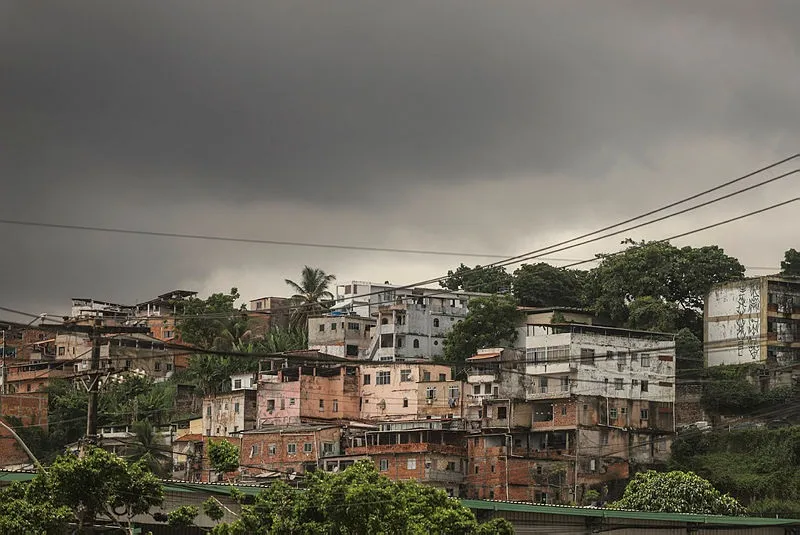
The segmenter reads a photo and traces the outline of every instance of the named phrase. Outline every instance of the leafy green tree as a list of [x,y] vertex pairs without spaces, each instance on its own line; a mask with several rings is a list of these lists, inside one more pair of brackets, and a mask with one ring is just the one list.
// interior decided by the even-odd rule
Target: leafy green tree
[[704,366],[704,358],[703,343],[694,333],[690,328],[683,328],[677,332],[675,336],[676,368],[679,370],[701,370]]
[[522,315],[513,299],[505,296],[490,296],[471,299],[468,305],[469,311],[466,317],[458,323],[447,333],[444,345],[444,352],[445,360],[452,363],[463,363],[468,358],[475,354],[479,348],[503,346],[514,343],[518,335],[517,331]]
[[241,324],[247,325],[247,318],[241,313],[242,308],[237,310],[234,305],[240,297],[237,288],[232,288],[229,293],[215,293],[204,299],[194,297],[182,302],[184,307],[184,315],[177,323],[177,328],[183,341],[188,344],[206,349],[211,349],[229,342],[234,335],[243,333]]
[[785,252],[784,260],[781,263],[781,274],[785,276],[791,276],[800,277],[800,252],[792,248]]
[[636,297],[628,306],[628,312],[627,327],[633,329],[663,332],[674,332],[680,320],[681,314],[677,304],[671,302],[667,302],[651,296]]
[[141,463],[128,463],[120,457],[99,448],[88,448],[83,458],[68,453],[58,457],[49,468],[47,473],[41,472],[21,490],[17,489],[16,499],[24,500],[29,508],[51,508],[56,518],[61,520],[63,511],[69,511],[70,520],[75,522],[81,530],[88,526],[94,525],[99,515],[109,518],[127,517],[129,527],[133,516],[149,512],[151,507],[160,505],[163,501],[163,489],[158,479]]
[[498,293],[508,293],[511,289],[513,278],[502,266],[483,266],[477,265],[473,268],[468,267],[462,263],[455,271],[449,269],[447,279],[439,282],[440,286],[451,290],[461,290],[469,292]]
[[235,471],[239,466],[239,448],[233,444],[225,440],[221,440],[215,441],[209,440],[207,449],[209,461],[214,470],[220,473],[226,473]]
[[191,505],[182,505],[171,511],[167,515],[168,518],[167,523],[173,527],[184,527],[193,525],[195,519],[199,514],[199,508]]
[[328,274],[321,269],[305,266],[301,273],[301,278],[299,282],[288,279],[284,281],[295,294],[290,298],[294,309],[291,316],[291,325],[295,328],[299,328],[307,331],[307,320],[309,315],[316,314],[328,309],[334,300],[334,296],[330,291],[330,286],[336,279],[335,275]]
[[743,515],[746,509],[730,495],[721,493],[708,481],[692,472],[673,471],[669,472],[658,472],[651,470],[638,473],[628,484],[621,499],[607,506],[610,508],[652,512],[685,513],[723,515]]
[[697,330],[702,323],[701,314],[706,294],[714,284],[743,279],[745,269],[739,261],[725,254],[723,250],[716,246],[678,248],[666,242],[646,242],[636,243],[631,240],[625,240],[629,247],[620,253],[609,255],[600,255],[601,264],[589,272],[586,285],[587,298],[597,313],[620,325],[625,325],[629,317],[629,305],[638,298],[650,297],[659,302],[675,304],[681,312],[678,328],[687,327]]
[[169,477],[171,473],[172,453],[168,446],[159,441],[155,430],[148,420],[133,422],[132,429],[135,435],[135,440],[129,447],[126,457],[130,460],[140,462],[147,466],[150,471],[161,477]]
[[66,506],[55,506],[51,503],[41,500],[31,501],[28,496],[28,486],[20,483],[15,483],[0,492],[0,535],[14,535],[26,533],[58,533],[65,529],[69,521],[73,519],[72,511]]
[[224,511],[219,501],[216,498],[212,497],[202,503],[203,512],[207,517],[216,522],[220,520],[224,517]]
[[503,519],[496,519],[486,524],[479,524],[472,512],[440,490],[413,482],[394,482],[379,474],[371,462],[360,462],[339,473],[316,472],[309,476],[305,490],[295,489],[282,482],[274,483],[256,497],[254,504],[243,506],[239,520],[229,524],[220,524],[211,532],[217,535],[242,535],[246,534],[271,535],[295,533],[382,534],[386,535],[425,534],[481,535],[498,534],[513,534],[513,527]]
[[187,368],[187,375],[203,396],[214,396],[226,392],[230,389],[230,375],[244,370],[248,364],[246,360],[225,355],[209,354],[199,354],[190,357]]
[[287,328],[276,327],[271,328],[266,334],[263,339],[254,344],[254,351],[270,353],[278,353],[295,350],[304,349],[308,348],[308,335],[307,330],[293,327]]
[[[66,445],[74,442],[83,437],[86,430],[86,409],[88,402],[88,395],[85,388],[77,388],[75,384],[62,379],[56,379],[51,381],[45,390],[48,394],[49,403],[48,416],[49,423],[48,430],[51,444],[53,449],[62,449]],[[100,410],[101,415],[106,411]]]
[[579,307],[583,306],[582,294],[583,290],[582,286],[583,272],[555,267],[545,263],[541,262],[534,264],[524,264],[514,271],[514,295],[521,305],[535,307],[555,306],[572,307]]

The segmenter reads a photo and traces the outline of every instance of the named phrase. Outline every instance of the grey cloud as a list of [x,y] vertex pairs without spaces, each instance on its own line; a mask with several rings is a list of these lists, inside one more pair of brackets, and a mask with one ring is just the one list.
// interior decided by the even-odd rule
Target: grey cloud
[[[393,239],[391,245],[513,252],[513,247],[574,227],[595,227],[644,203],[641,196],[687,192],[797,150],[800,83],[798,64],[800,8],[794,1],[541,1],[263,2],[5,2],[0,8],[0,172],[6,217],[141,228],[368,244]],[[355,256],[229,248],[215,249],[203,244],[32,231],[3,227],[22,269],[14,275],[27,284],[0,283],[0,290],[20,300],[25,292],[60,296],[81,292],[131,299],[186,281],[200,281],[226,266],[277,271],[312,260],[352,267]],[[495,218],[479,209],[487,200],[504,215]],[[711,158],[731,161],[721,169]],[[443,263],[427,263],[436,274]],[[62,278],[47,278],[53,268]]]

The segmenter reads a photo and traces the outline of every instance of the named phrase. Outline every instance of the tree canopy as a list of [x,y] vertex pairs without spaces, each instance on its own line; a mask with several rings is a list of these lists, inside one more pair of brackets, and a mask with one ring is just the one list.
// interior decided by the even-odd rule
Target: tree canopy
[[184,302],[184,315],[177,323],[177,329],[185,343],[205,349],[230,349],[233,339],[238,339],[246,332],[247,318],[240,313],[242,308],[237,310],[234,305],[240,297],[238,289],[234,287],[227,293],[214,293],[206,299],[192,297]]
[[296,328],[307,330],[307,320],[309,315],[316,314],[328,309],[335,298],[330,291],[330,286],[336,279],[335,275],[329,274],[319,268],[313,268],[305,265],[301,273],[301,278],[299,282],[288,279],[284,281],[294,293],[291,299],[292,305],[295,307],[291,316],[291,325]]
[[447,278],[439,283],[441,287],[451,290],[461,290],[469,292],[498,293],[506,293],[510,292],[513,280],[512,276],[506,272],[505,268],[501,266],[483,266],[477,265],[473,268],[468,267],[462,263],[455,271],[449,269]]
[[319,533],[363,535],[372,534],[395,535],[417,534],[488,535],[513,535],[513,527],[502,518],[483,524],[478,523],[473,512],[447,496],[444,491],[413,482],[395,482],[379,474],[371,462],[360,462],[339,473],[318,471],[309,476],[305,490],[295,489],[282,482],[275,482],[257,496],[254,504],[243,506],[239,519],[233,523],[217,525],[212,532],[216,535],[281,535],[293,533]]
[[447,334],[444,344],[444,354],[447,361],[454,363],[462,363],[465,359],[474,355],[479,348],[496,347],[515,343],[518,334],[517,329],[522,316],[513,298],[502,296],[489,296],[471,299],[468,305],[469,311],[466,317],[455,325]]
[[784,259],[781,263],[781,274],[787,276],[793,276],[800,277],[800,252],[793,248],[785,251]]
[[584,304],[582,296],[585,272],[560,268],[542,262],[532,264],[524,264],[514,271],[514,288],[513,293],[521,305],[535,307],[559,306],[564,307],[580,307]]
[[621,499],[607,506],[610,508],[652,512],[685,513],[725,515],[743,515],[745,510],[733,497],[721,493],[708,481],[692,472],[673,471],[669,472],[658,472],[651,470],[637,474],[628,484]]
[[721,248],[713,246],[679,248],[665,242],[636,242],[625,240],[629,247],[620,253],[609,255],[600,255],[601,264],[589,272],[586,283],[587,298],[595,311],[619,325],[628,325],[631,318],[631,304],[638,299],[649,298],[636,304],[634,321],[667,327],[675,320],[677,329],[688,327],[700,335],[701,313],[706,295],[714,284],[743,279],[745,267],[736,259],[725,254]]

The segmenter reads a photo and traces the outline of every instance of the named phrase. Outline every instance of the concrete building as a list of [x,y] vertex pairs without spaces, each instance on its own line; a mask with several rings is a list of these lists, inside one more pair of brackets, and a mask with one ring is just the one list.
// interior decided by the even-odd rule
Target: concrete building
[[784,367],[783,371],[776,370],[766,381],[771,386],[791,383],[793,370],[784,368],[794,363],[800,364],[800,278],[765,276],[714,286],[706,297],[704,317],[705,343],[705,361],[707,366],[754,363],[764,364],[772,368]]
[[204,398],[202,411],[206,436],[235,436],[244,431],[256,428],[257,412],[257,391],[250,389],[242,389],[219,395],[214,397],[208,396]]
[[271,371],[261,370],[257,389],[258,409],[257,420],[258,428],[268,425],[295,425],[309,421],[340,420],[359,418],[359,367],[342,365],[328,366],[310,364],[305,366],[296,366],[281,368]]
[[72,304],[70,318],[79,323],[87,323],[94,320],[101,320],[103,325],[120,325],[125,323],[128,319],[134,315],[135,307],[121,304],[97,300],[90,298],[72,298]]
[[263,297],[249,301],[249,311],[248,316],[250,324],[250,328],[254,336],[263,336],[273,328],[289,328],[291,313],[291,299],[283,297]]
[[374,318],[366,318],[353,315],[345,315],[335,313],[323,315],[308,317],[308,348],[325,354],[353,358],[365,358],[370,345],[376,321]]
[[427,363],[397,362],[386,363],[365,364],[360,366],[361,384],[361,406],[360,415],[362,419],[386,422],[396,420],[461,419],[462,383],[451,378],[451,367]]
[[175,342],[180,342],[180,337],[176,327],[176,316],[185,313],[187,301],[196,296],[197,292],[185,290],[174,290],[158,296],[154,299],[134,305],[132,316],[127,322],[132,325],[145,325],[149,327],[153,337],[162,341]]
[[450,429],[450,421],[423,420],[412,422],[384,422],[379,424],[379,430],[365,432],[365,445],[346,448],[347,454],[353,456],[368,456],[382,474],[394,480],[413,480],[445,490],[451,496],[461,496],[463,491],[462,487],[465,477],[466,461],[465,433],[460,428]]
[[[175,369],[175,356],[176,350],[168,349],[163,341],[144,334],[106,335],[101,342],[100,370],[127,371],[138,373],[159,380],[163,380],[172,375]],[[76,373],[86,372],[90,368],[91,352],[91,343],[88,335],[81,333],[58,333],[55,338],[56,355],[55,362],[71,362]]]
[[487,294],[426,288],[407,288],[399,286],[354,281],[337,287],[336,302],[333,309],[341,312],[369,318],[375,317],[377,322],[366,357],[371,360],[387,361],[400,360],[427,359],[443,354],[443,343],[447,331],[467,315],[469,299]]
[[300,476],[317,469],[320,462],[324,457],[340,455],[342,430],[338,425],[299,425],[285,426],[267,426],[243,433],[240,451],[240,465],[243,476],[257,479],[295,475]]
[[524,362],[516,351],[492,349],[483,351],[469,360],[467,406],[465,413],[474,436],[469,441],[469,468],[466,483],[468,496],[554,503],[580,502],[586,489],[625,484],[632,465],[646,466],[666,461],[675,429],[675,356],[673,336],[575,323],[567,324],[529,324],[526,329]]

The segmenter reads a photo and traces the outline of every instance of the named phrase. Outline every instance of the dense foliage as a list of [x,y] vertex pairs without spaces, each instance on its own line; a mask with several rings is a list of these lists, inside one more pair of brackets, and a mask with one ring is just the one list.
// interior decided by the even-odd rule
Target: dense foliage
[[619,501],[609,504],[608,508],[653,512],[687,513],[723,515],[740,515],[746,511],[734,498],[715,489],[710,482],[691,472],[672,471],[668,472],[650,471],[638,473],[628,484],[622,497]]
[[728,365],[708,368],[705,372],[706,378],[703,387],[701,402],[705,409],[716,414],[748,414],[783,404],[793,399],[797,393],[791,386],[775,387],[763,392],[749,378],[753,376],[757,365]]
[[521,305],[535,307],[557,306],[562,307],[580,307],[584,305],[583,294],[583,285],[586,273],[581,271],[559,268],[541,262],[534,264],[524,264],[514,271],[514,279],[513,294]]
[[274,483],[256,497],[254,504],[243,506],[240,518],[234,523],[217,525],[212,532],[217,535],[341,534],[364,535],[370,534],[397,535],[422,534],[481,535],[512,535],[514,530],[506,520],[498,519],[482,524],[478,523],[473,512],[439,490],[413,482],[395,482],[379,474],[372,463],[361,462],[339,473],[317,472],[311,475],[304,490],[295,489],[282,482]]
[[469,292],[496,293],[509,293],[511,289],[513,281],[513,277],[507,273],[504,267],[500,266],[483,266],[477,265],[473,268],[468,267],[462,263],[455,271],[449,269],[447,278],[439,282],[441,287],[451,290],[461,290]]
[[792,248],[785,252],[784,260],[781,263],[781,275],[790,276],[800,277],[800,252]]
[[218,441],[209,440],[207,448],[209,461],[214,470],[220,473],[226,473],[235,471],[239,466],[239,448],[226,440],[216,440]]
[[204,299],[193,297],[181,302],[183,309],[183,317],[177,322],[177,328],[184,343],[206,349],[229,349],[246,332],[247,318],[240,313],[244,308],[235,309],[235,303],[240,297],[237,288],[232,288],[229,293],[215,293]]
[[453,363],[463,363],[465,359],[475,355],[479,348],[496,347],[511,344],[516,341],[518,324],[522,314],[517,309],[517,304],[512,298],[501,296],[491,296],[471,299],[468,304],[469,310],[467,316],[449,331],[444,342],[444,354],[447,361]]

